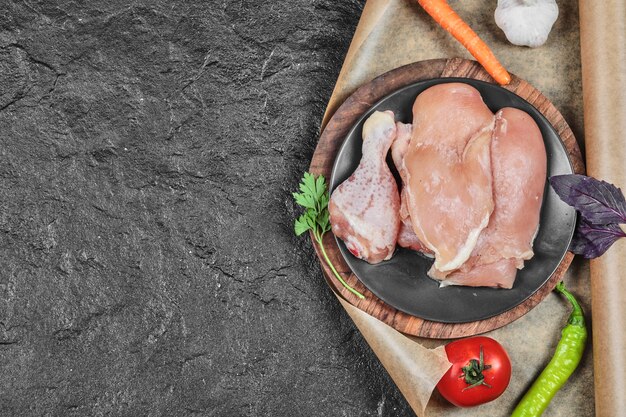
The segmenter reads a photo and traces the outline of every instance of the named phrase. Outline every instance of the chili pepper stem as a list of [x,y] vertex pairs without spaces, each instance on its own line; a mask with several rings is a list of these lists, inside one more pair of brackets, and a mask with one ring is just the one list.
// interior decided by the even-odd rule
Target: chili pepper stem
[[564,284],[562,281],[554,288],[559,292],[565,296],[571,304],[573,308],[573,310],[568,320],[568,323],[574,325],[584,327],[585,324],[584,321],[583,311],[580,305],[573,295],[566,289]]

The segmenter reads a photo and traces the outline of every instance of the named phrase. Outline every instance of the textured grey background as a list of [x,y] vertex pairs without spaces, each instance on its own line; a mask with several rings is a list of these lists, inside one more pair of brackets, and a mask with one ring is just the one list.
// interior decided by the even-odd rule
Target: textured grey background
[[296,212],[289,196],[308,164],[318,137],[319,123],[365,1],[306,0],[218,1],[72,1],[0,0],[0,416],[160,416],[380,416],[412,415],[410,409],[326,286],[308,239],[293,237],[292,222]]

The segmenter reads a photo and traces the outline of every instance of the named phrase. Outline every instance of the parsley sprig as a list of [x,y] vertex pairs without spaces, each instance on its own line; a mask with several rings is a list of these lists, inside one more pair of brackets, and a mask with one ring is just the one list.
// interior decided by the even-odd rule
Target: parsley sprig
[[321,174],[316,179],[313,174],[308,173],[304,173],[303,177],[299,186],[301,193],[292,193],[294,199],[297,204],[305,208],[305,212],[301,216],[296,219],[294,227],[295,233],[297,237],[310,230],[320,247],[323,257],[336,277],[343,285],[347,289],[361,299],[365,298],[362,294],[347,284],[337,271],[328,257],[323,244],[323,237],[325,233],[331,230],[328,207],[329,200],[329,196],[325,179]]

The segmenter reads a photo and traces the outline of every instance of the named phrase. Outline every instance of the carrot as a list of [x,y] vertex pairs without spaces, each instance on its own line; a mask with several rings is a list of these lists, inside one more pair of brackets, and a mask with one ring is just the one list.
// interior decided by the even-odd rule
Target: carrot
[[440,25],[459,41],[476,59],[484,68],[499,84],[504,85],[508,84],[511,80],[510,75],[497,59],[490,49],[458,14],[448,5],[446,0],[417,0],[427,13]]

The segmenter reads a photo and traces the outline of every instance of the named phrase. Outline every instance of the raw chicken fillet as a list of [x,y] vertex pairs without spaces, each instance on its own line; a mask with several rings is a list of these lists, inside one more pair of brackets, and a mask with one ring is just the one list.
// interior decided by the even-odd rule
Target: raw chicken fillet
[[469,85],[457,83],[435,85],[419,94],[413,106],[413,133],[402,163],[405,179],[408,209],[415,234],[424,245],[435,253],[434,267],[439,271],[445,272],[457,269],[470,257],[481,232],[487,225],[494,207],[492,188],[492,176],[490,148],[494,119],[494,115],[484,103],[478,91]]
[[402,220],[402,247],[412,242],[403,228],[411,224],[419,242],[435,252],[435,261],[428,274],[445,285],[483,286],[512,288],[518,269],[524,268],[524,261],[534,257],[532,245],[537,233],[547,170],[546,152],[540,129],[529,114],[517,109],[504,107],[494,116],[484,103],[478,91],[469,85],[450,83],[429,88],[418,96],[413,107],[414,118],[411,139],[393,144],[392,153],[404,184],[400,216]]
[[444,285],[496,286],[510,289],[514,282],[517,270],[523,268],[524,262],[534,256],[532,245],[538,230],[540,210],[543,198],[547,166],[545,147],[540,130],[532,118],[525,112],[512,108],[505,108],[496,113],[496,122],[491,144],[493,179],[493,191],[495,199],[495,208],[488,225],[481,234],[469,260],[456,271],[446,274],[431,268],[430,275],[441,280]]

